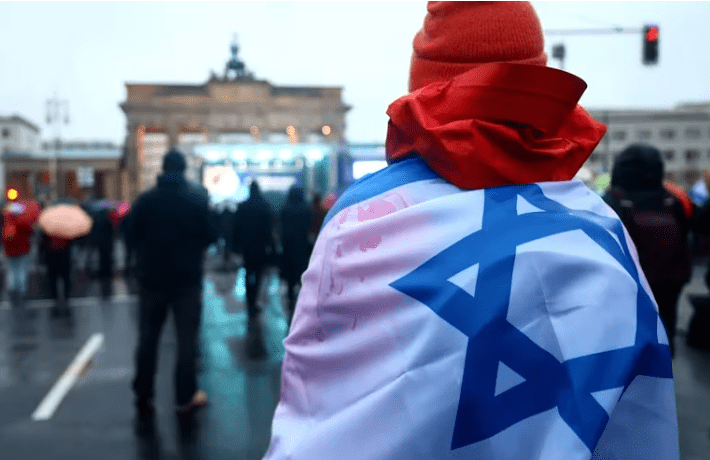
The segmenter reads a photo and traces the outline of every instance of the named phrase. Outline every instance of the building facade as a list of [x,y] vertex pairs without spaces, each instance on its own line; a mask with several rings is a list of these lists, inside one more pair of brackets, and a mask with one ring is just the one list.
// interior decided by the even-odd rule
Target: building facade
[[[140,83],[126,83],[127,98],[120,106],[126,115],[127,128],[125,155],[124,161],[131,184],[129,194],[131,199],[154,184],[159,173],[163,156],[169,148],[183,145],[216,144],[230,145],[255,144],[341,143],[345,141],[345,115],[349,107],[342,102],[343,87],[333,86],[279,86],[255,78],[244,70],[244,65],[236,57],[237,47],[232,45],[232,60],[228,62],[224,77],[213,75],[205,84],[187,85]],[[234,70],[235,76],[229,77],[229,70]],[[199,157],[190,159],[199,163]],[[193,168],[200,165],[189,165]]]
[[670,110],[588,110],[597,121],[604,123],[607,127],[607,133],[585,164],[586,168],[594,174],[599,174],[611,171],[615,157],[630,144],[637,142],[648,143],[658,148],[662,153],[665,166],[665,178],[688,189],[702,176],[704,170],[710,170],[710,103],[684,104]]
[[22,153],[35,152],[40,149],[40,131],[39,127],[27,120],[17,115],[6,117],[0,116],[0,152],[5,153]]
[[41,201],[50,201],[53,194],[54,184],[52,177],[55,161],[57,174],[57,196],[70,196],[80,203],[86,200],[103,198],[118,200],[123,199],[128,187],[121,169],[123,149],[111,143],[97,142],[68,142],[60,144],[52,143],[42,143],[42,148],[37,151],[20,153],[10,152],[4,154],[3,158],[6,168],[6,186],[16,188],[22,197],[32,198]]
[[[38,151],[40,146],[40,129],[34,124],[24,118],[17,115],[6,117],[0,116],[0,153],[3,159],[6,155],[19,154],[25,154]],[[6,169],[4,161],[0,161],[0,190],[5,190],[6,174]]]

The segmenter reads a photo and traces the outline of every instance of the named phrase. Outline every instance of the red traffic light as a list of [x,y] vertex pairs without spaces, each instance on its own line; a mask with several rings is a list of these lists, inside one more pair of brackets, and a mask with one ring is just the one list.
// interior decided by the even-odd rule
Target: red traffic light
[[645,37],[646,41],[650,42],[654,42],[658,40],[659,36],[659,28],[655,26],[651,26],[646,32]]
[[6,196],[8,200],[12,201],[16,200],[19,196],[19,192],[17,190],[13,188],[9,188],[7,191]]
[[658,63],[659,47],[659,27],[656,25],[646,25],[643,29],[643,46],[642,61],[644,65],[655,65]]

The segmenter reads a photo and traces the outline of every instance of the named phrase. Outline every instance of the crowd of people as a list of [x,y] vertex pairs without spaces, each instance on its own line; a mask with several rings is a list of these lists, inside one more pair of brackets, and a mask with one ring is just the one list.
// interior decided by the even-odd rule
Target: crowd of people
[[[36,223],[26,223],[6,209],[13,201],[2,203],[6,210],[0,214],[0,227],[3,231],[0,243],[3,249],[5,275],[4,290],[13,304],[23,304],[28,298],[40,294],[28,292],[30,282],[29,275],[40,266],[45,266],[46,284],[35,285],[35,289],[46,292],[57,302],[52,314],[67,314],[67,303],[72,294],[77,269],[82,269],[87,277],[98,280],[100,296],[107,298],[112,294],[112,281],[118,272],[117,243],[123,243],[122,271],[127,278],[136,275],[136,245],[128,235],[132,213],[118,220],[111,215],[112,207],[92,206],[97,200],[90,200],[81,206],[92,219],[91,231],[81,237],[69,238],[48,234]],[[221,250],[225,268],[236,267],[230,262],[235,254],[241,255],[247,263],[251,281],[248,289],[249,299],[253,299],[258,288],[254,273],[263,271],[264,267],[276,266],[287,283],[290,299],[294,302],[298,278],[305,269],[314,241],[327,210],[320,195],[316,191],[311,207],[306,204],[303,188],[295,186],[290,189],[283,205],[276,209],[264,199],[256,181],[251,186],[251,198],[240,207],[240,216],[226,208],[219,211],[213,205],[209,206],[212,230],[218,238],[209,244],[216,244],[215,249]],[[76,206],[76,199],[64,197],[52,202],[43,201],[38,204],[40,211],[61,204]],[[260,228],[256,230],[246,223],[253,220]],[[294,225],[283,225],[284,220],[294,219]],[[249,311],[253,316],[256,307],[252,301]]]
[[[246,308],[250,322],[259,315],[258,295],[266,268],[276,266],[286,284],[285,314],[291,322],[301,277],[307,266],[312,247],[326,213],[320,195],[316,194],[311,205],[307,204],[302,187],[292,186],[277,213],[264,198],[257,181],[251,183],[249,197],[231,214],[226,208],[220,215],[210,203],[206,189],[185,179],[185,156],[175,149],[164,156],[163,174],[159,176],[156,187],[147,191],[132,203],[130,212],[118,220],[112,218],[110,207],[93,208],[90,202],[84,207],[92,217],[92,230],[82,237],[72,239],[49,235],[38,225],[20,225],[14,214],[3,213],[3,246],[5,254],[6,286],[14,306],[21,308],[27,298],[29,262],[33,244],[38,246],[38,263],[46,265],[49,295],[55,300],[51,315],[60,317],[71,315],[69,299],[72,293],[73,270],[77,253],[98,261],[91,274],[99,281],[101,296],[109,297],[115,272],[115,246],[117,238],[122,238],[125,245],[124,275],[136,280],[139,287],[139,340],[136,353],[136,375],[133,384],[140,421],[148,424],[152,419],[153,382],[156,366],[158,340],[168,311],[172,310],[175,319],[178,344],[178,362],[176,368],[176,408],[179,413],[188,413],[205,402],[206,394],[197,388],[195,363],[197,358],[197,341],[202,308],[203,263],[206,249],[221,239],[225,261],[239,253],[246,273]],[[66,198],[53,204],[73,204],[72,199]]]
[[[82,208],[71,197],[64,197],[52,202],[36,202],[26,199],[17,199],[3,204],[0,223],[2,230],[2,245],[5,258],[5,289],[12,304],[19,306],[23,305],[30,295],[36,295],[43,291],[48,293],[50,298],[56,300],[52,309],[52,316],[67,316],[70,312],[68,299],[72,296],[75,261],[79,253],[90,258],[93,251],[97,253],[100,265],[94,274],[101,280],[104,296],[108,295],[110,290],[108,286],[113,275],[113,264],[114,242],[116,235],[116,223],[111,219],[108,210],[93,210],[88,202]],[[86,231],[79,236],[69,236],[48,231],[36,222],[40,212],[65,205],[84,214],[89,224]],[[35,292],[29,293],[29,273],[43,265],[46,270],[46,284],[34,285]],[[32,217],[33,211],[26,209],[36,207],[36,214]],[[19,212],[13,212],[13,206],[19,207]]]
[[240,253],[245,274],[246,309],[250,323],[259,315],[258,295],[265,270],[269,265],[276,265],[287,285],[286,315],[290,320],[293,315],[301,276],[307,267],[312,245],[325,215],[318,199],[318,209],[314,213],[305,200],[303,188],[292,186],[278,217],[263,196],[257,181],[252,181],[248,199],[241,203],[232,215],[226,208],[220,216],[210,205],[207,190],[184,179],[185,157],[178,150],[172,150],[164,156],[163,169],[155,187],[145,192],[135,200],[124,224],[126,242],[136,253],[135,275],[139,285],[139,337],[136,355],[136,373],[133,386],[140,430],[151,429],[154,412],[153,400],[158,341],[168,310],[173,312],[178,340],[178,357],[175,373],[176,391],[175,400],[177,413],[186,417],[206,402],[206,394],[198,388],[196,375],[197,341],[202,310],[203,266],[205,250],[222,238],[226,259],[232,253]]

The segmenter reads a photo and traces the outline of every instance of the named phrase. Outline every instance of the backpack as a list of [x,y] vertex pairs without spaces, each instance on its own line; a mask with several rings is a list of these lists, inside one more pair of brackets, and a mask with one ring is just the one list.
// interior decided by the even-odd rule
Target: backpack
[[685,229],[681,223],[685,220],[682,205],[675,196],[664,190],[660,206],[654,209],[639,209],[626,195],[622,190],[616,189],[612,192],[618,199],[620,217],[636,247],[639,258],[639,262],[647,279],[650,284],[671,282],[684,284],[690,279],[691,271],[690,256]]

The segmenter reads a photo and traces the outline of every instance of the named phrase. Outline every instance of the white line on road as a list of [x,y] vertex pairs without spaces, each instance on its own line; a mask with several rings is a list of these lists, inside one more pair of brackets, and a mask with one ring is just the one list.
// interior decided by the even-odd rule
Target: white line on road
[[67,394],[89,362],[99,350],[103,344],[104,340],[104,335],[100,333],[95,333],[87,342],[74,359],[71,364],[45,397],[32,415],[32,419],[36,421],[50,419],[66,394]]

